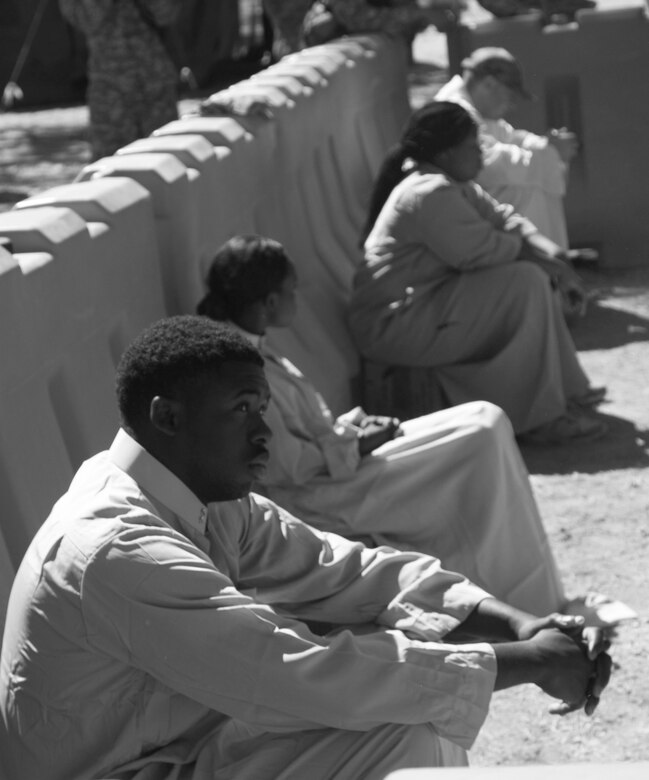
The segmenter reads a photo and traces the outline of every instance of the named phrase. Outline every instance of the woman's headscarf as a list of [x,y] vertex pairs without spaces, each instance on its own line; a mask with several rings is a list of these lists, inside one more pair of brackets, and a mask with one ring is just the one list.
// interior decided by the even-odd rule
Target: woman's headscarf
[[[442,101],[433,101],[414,112],[407,124],[400,140],[388,153],[382,165],[375,183],[362,236],[363,242],[370,233],[378,216],[394,187],[408,175],[417,163],[432,163],[440,153],[461,143],[467,136],[476,131],[476,123],[467,111],[457,103]],[[410,166],[404,165],[409,159],[414,163]]]

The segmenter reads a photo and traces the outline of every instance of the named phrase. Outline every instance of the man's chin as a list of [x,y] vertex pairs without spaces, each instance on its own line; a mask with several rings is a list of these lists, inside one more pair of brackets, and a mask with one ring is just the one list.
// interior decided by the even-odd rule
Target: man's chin
[[216,491],[214,495],[217,496],[212,498],[210,503],[224,502],[237,500],[245,497],[251,492],[253,484],[253,479],[245,481],[247,482],[234,485],[223,486]]

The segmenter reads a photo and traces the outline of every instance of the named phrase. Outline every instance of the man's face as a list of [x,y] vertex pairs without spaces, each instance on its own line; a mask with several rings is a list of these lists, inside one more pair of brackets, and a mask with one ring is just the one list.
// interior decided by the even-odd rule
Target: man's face
[[179,476],[203,503],[232,500],[244,496],[250,491],[252,484],[263,476],[268,458],[268,443],[272,433],[263,418],[269,399],[269,388],[262,367],[252,363],[233,361],[222,365],[218,370],[199,381],[186,394],[181,402],[175,444],[178,454]]
[[514,89],[493,76],[489,76],[485,79],[485,83],[488,87],[488,98],[481,112],[486,119],[498,120],[504,118],[514,110],[520,101],[520,97]]

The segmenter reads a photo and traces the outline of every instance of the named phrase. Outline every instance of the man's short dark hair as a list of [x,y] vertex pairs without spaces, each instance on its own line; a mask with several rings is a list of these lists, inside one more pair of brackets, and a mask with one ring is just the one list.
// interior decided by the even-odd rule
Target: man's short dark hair
[[191,386],[208,374],[213,375],[226,362],[247,362],[263,366],[264,361],[257,349],[246,339],[230,327],[202,316],[182,315],[160,320],[145,329],[124,352],[118,366],[116,376],[116,390],[119,410],[124,427],[131,432],[148,418],[151,401],[155,396],[178,398]]

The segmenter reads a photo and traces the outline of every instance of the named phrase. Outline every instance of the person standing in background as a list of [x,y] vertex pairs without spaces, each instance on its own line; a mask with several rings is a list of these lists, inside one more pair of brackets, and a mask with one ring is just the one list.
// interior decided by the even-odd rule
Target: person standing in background
[[303,29],[303,21],[314,0],[263,0],[263,9],[271,23],[273,34],[273,55],[275,59],[279,59],[287,54],[304,48]]
[[[273,52],[276,59],[310,45],[316,45],[339,35],[378,32],[396,36],[403,35],[409,38],[432,24],[442,29],[448,21],[448,13],[458,14],[463,6],[462,0],[324,0],[318,3],[311,0],[263,0],[264,9],[272,24],[274,37]],[[327,35],[314,34],[314,20],[325,13],[331,21],[326,25]]]
[[392,36],[403,35],[410,39],[432,24],[442,31],[447,26],[450,18],[457,17],[465,4],[460,0],[327,0],[326,4],[335,18],[348,34],[371,32],[383,32]]
[[152,132],[159,127],[178,118],[177,99],[178,71],[169,42],[171,29],[181,9],[181,0],[59,0],[60,11],[65,19],[84,34],[88,48],[88,78],[87,101],[90,113],[91,142],[94,159],[112,154],[121,147]]

